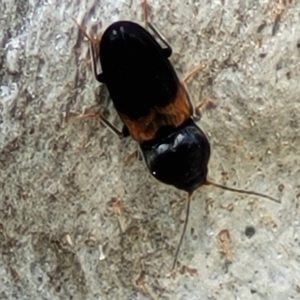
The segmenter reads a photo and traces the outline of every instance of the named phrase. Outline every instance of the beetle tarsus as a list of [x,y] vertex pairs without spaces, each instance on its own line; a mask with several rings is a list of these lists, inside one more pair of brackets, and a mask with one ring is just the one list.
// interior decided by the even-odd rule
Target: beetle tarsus
[[145,21],[146,25],[147,26],[152,30],[166,47],[163,50],[166,56],[166,57],[170,57],[172,54],[172,48],[171,46],[161,32],[151,23],[149,15],[149,8],[150,8],[149,4],[147,0],[144,0],[143,6],[144,8]]
[[206,64],[204,63],[202,63],[200,64],[193,69],[184,76],[183,81],[186,84],[188,84],[198,72],[202,71],[206,66]]

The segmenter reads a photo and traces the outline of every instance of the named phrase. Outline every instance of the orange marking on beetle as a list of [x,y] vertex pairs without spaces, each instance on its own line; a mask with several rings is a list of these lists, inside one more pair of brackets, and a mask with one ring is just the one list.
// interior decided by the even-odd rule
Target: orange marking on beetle
[[183,84],[179,84],[178,93],[173,101],[167,105],[162,107],[154,107],[147,116],[139,118],[138,120],[133,120],[124,114],[119,113],[120,117],[123,122],[127,127],[133,139],[139,142],[148,141],[154,139],[158,130],[163,126],[170,125],[177,127],[184,123],[193,113],[193,107],[191,103],[187,92]]

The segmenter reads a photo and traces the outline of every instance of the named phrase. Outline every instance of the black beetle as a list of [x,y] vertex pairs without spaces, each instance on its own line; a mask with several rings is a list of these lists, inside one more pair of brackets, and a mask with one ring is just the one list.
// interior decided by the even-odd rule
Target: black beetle
[[[93,67],[96,79],[106,85],[115,108],[124,124],[124,128],[121,132],[100,114],[91,114],[92,117],[99,117],[101,121],[121,137],[130,136],[139,143],[140,151],[150,173],[158,180],[164,183],[188,192],[188,199],[186,217],[182,234],[177,249],[173,265],[175,269],[179,251],[187,225],[190,206],[191,194],[202,185],[212,185],[226,190],[255,195],[279,202],[279,200],[260,193],[232,188],[210,181],[207,177],[210,154],[210,145],[206,136],[193,119],[194,109],[184,84],[185,80],[180,81],[169,59],[172,53],[172,49],[160,32],[149,22],[147,11],[147,1],[144,0],[146,20],[147,24],[166,47],[161,46],[147,30],[138,24],[130,21],[119,21],[112,24],[105,30],[98,44],[77,24],[86,37],[92,42],[92,51]],[[97,72],[97,58],[99,54],[102,73]],[[200,66],[185,77],[190,78],[204,66]]]

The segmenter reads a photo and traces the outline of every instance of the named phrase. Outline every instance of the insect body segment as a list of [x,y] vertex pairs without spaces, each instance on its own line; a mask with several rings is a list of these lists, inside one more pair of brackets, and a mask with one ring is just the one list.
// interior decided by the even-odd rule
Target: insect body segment
[[148,168],[154,177],[160,181],[186,191],[191,192],[206,183],[207,173],[208,171],[207,166],[210,155],[210,145],[204,133],[194,122],[190,117],[187,121],[177,128],[170,128],[170,131],[157,140],[141,143],[140,146],[145,161]]
[[185,88],[180,82],[175,71],[168,58],[172,51],[168,48],[162,48],[150,33],[138,24],[127,21],[121,21],[113,24],[104,32],[100,44],[100,61],[102,68],[102,73],[96,76],[98,80],[106,84],[115,107],[121,119],[128,129],[132,138],[139,142],[150,140],[154,139],[159,128],[166,125],[171,125],[178,127],[188,119],[194,111]]

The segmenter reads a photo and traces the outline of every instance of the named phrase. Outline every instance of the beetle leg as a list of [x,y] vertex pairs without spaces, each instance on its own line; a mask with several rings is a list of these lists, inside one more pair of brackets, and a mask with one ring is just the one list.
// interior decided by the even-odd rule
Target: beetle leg
[[170,45],[167,41],[166,39],[155,26],[151,23],[149,15],[149,11],[150,7],[148,1],[146,0],[143,1],[143,6],[144,10],[145,20],[146,26],[150,26],[149,27],[158,37],[161,41],[166,47],[167,48],[163,48],[164,54],[165,52],[166,57],[170,57],[172,53],[172,49]]
[[100,33],[94,36],[91,36],[78,22],[73,16],[72,18],[73,20],[76,24],[83,35],[89,40],[91,44],[90,49],[90,57],[88,60],[88,65],[92,64],[92,67],[95,77],[98,81],[103,83],[104,81],[102,73],[97,74],[97,60],[99,57],[99,45],[101,40],[102,34],[103,33]]
[[204,111],[211,108],[215,108],[218,104],[218,100],[216,99],[211,98],[207,98],[195,107],[195,115],[199,117],[201,117],[203,112]]
[[134,160],[138,158],[139,158],[139,154],[138,150],[135,150],[135,151],[128,155],[125,160],[124,163],[125,167],[126,166],[130,165],[133,161]]
[[184,76],[183,81],[185,84],[189,83],[197,73],[203,70],[206,66],[207,65],[203,63],[201,64],[200,64],[194,68],[194,69],[189,72]]
[[[197,119],[201,118],[203,111],[205,111],[207,109],[216,107],[218,105],[218,101],[215,99],[211,98],[207,98],[195,107],[194,112],[195,112],[195,116],[198,117]],[[183,79],[183,81],[185,85],[189,83],[197,73],[203,70],[206,66],[205,62],[197,66],[191,71],[186,74]]]
[[100,119],[100,122],[104,124],[107,127],[112,130],[115,134],[121,138],[125,137],[123,133],[123,132],[118,129],[112,124],[100,113],[84,113],[84,112],[81,114],[79,114],[71,117],[69,120],[75,120],[73,121],[88,119],[92,118],[96,118]]
[[104,80],[103,73],[97,73],[97,63],[96,59],[99,58],[99,48],[96,48],[96,52],[95,49],[95,45],[93,44],[91,44],[91,48],[90,48],[93,64],[93,70],[96,80],[102,83],[106,82]]

